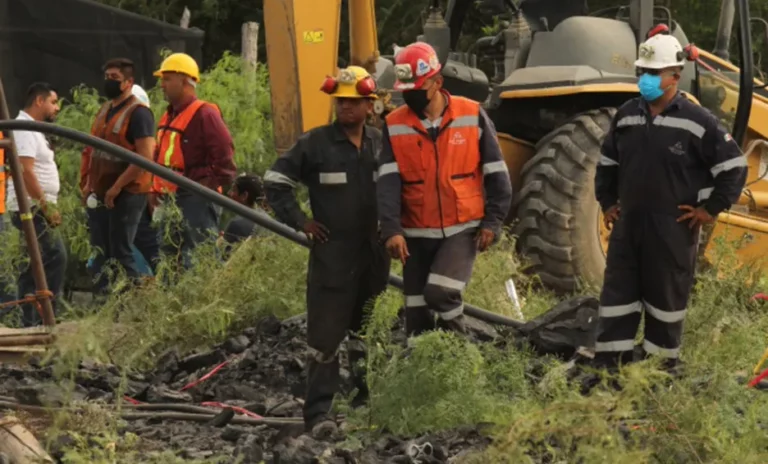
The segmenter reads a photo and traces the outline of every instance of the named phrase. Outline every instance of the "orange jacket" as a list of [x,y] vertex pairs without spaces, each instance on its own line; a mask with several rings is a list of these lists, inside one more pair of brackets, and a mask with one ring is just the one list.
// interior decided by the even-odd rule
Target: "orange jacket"
[[[143,104],[134,95],[127,99],[109,119],[106,118],[113,103],[109,102],[104,104],[95,118],[91,128],[91,135],[102,139],[133,152],[136,150],[135,145],[129,142],[126,136],[130,120],[134,110]],[[88,156],[87,173],[87,181],[91,190],[99,196],[105,195],[127,168],[130,164],[114,156],[98,150],[93,150],[82,154],[83,164]],[[133,193],[146,193],[150,191],[151,174],[144,171],[136,180],[125,187],[126,191]],[[83,166],[81,166],[81,185],[82,181]]]
[[[157,142],[157,149],[155,153],[155,161],[160,164],[180,174],[184,174],[184,157],[182,149],[182,141],[184,132],[197,111],[205,105],[211,105],[220,113],[219,107],[199,99],[196,99],[180,113],[171,120],[168,112],[164,113],[158,125]],[[174,193],[177,189],[176,185],[157,176],[153,176],[153,182],[152,191],[156,193]],[[221,193],[221,187],[217,190]]]
[[479,225],[484,216],[484,205],[483,174],[479,144],[479,104],[469,99],[452,96],[451,101],[441,119],[438,137],[434,142],[421,119],[405,105],[388,114],[386,120],[390,144],[402,179],[402,210],[401,223],[406,236],[428,236],[430,231],[442,234],[444,228],[447,236],[454,229],[464,230]]

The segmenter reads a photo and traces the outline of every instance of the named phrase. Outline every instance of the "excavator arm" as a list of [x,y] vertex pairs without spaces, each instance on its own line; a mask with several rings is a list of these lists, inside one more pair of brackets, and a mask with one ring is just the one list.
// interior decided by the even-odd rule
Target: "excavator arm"
[[[264,17],[268,67],[270,75],[272,111],[275,144],[279,155],[290,148],[301,133],[330,122],[332,115],[331,97],[318,90],[325,77],[336,73],[338,61],[342,0],[264,0]],[[374,7],[374,0],[349,0],[351,63],[365,65],[370,70],[374,68],[378,53],[377,31]]]

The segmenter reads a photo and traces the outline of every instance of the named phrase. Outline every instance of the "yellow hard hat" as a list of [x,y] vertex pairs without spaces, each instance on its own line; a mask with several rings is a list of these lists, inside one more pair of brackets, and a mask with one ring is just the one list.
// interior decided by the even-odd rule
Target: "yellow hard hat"
[[155,72],[153,76],[161,77],[163,72],[175,72],[187,75],[197,82],[200,80],[199,67],[195,60],[190,56],[184,53],[175,53],[168,56],[162,63],[160,69]]
[[376,90],[376,84],[373,78],[364,68],[357,66],[350,66],[340,70],[338,77],[327,77],[321,88],[322,91],[334,97],[347,98],[366,98],[377,99]]

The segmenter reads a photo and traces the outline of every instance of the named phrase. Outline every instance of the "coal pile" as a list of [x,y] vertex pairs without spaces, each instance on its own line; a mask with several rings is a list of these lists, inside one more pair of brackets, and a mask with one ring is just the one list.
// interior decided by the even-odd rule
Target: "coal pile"
[[[52,368],[33,363],[28,366],[0,365],[0,401],[15,401],[27,405],[62,407],[77,401],[131,404],[148,417],[123,421],[122,431],[139,435],[142,454],[170,450],[182,459],[201,460],[225,457],[223,462],[292,464],[309,463],[448,463],[467,453],[488,446],[488,439],[475,427],[411,439],[385,436],[361,450],[346,448],[344,432],[331,437],[314,437],[303,433],[301,414],[306,376],[305,365],[307,346],[305,341],[306,321],[302,315],[282,321],[270,317],[212,349],[181,356],[173,350],[159,356],[154,371],[129,376],[121,397],[116,397],[123,381],[116,366],[82,362],[74,377],[74,388],[66,388],[54,377]],[[151,405],[219,415],[199,422],[167,420],[153,416],[155,411],[143,411]],[[472,325],[472,339],[490,340],[496,336],[492,328],[476,321]],[[281,424],[260,425],[241,422],[248,416],[280,419]],[[61,456],[60,448],[72,443],[65,435],[55,440],[51,453],[57,458]],[[349,380],[349,372],[343,372],[342,378]],[[402,339],[402,329],[396,328],[398,336]]]

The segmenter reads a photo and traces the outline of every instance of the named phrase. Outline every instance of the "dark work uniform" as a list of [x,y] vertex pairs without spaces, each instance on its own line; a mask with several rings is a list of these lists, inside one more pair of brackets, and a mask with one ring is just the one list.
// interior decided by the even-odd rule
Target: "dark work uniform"
[[746,179],[746,160],[736,142],[711,113],[678,94],[661,114],[652,117],[645,102],[637,97],[619,108],[604,142],[595,180],[596,197],[604,211],[618,203],[621,210],[610,237],[599,318],[596,352],[597,362],[612,365],[618,361],[630,361],[641,313],[645,314],[644,352],[659,355],[674,363],[679,355],[684,318],[694,275],[699,229],[690,230],[688,222],[675,222],[685,211],[678,209],[679,205],[703,206],[714,218],[738,200]]
[[[308,187],[313,219],[329,228],[329,242],[314,244],[310,252],[307,282],[308,343],[314,353],[309,362],[308,385],[304,408],[304,418],[309,429],[328,413],[340,383],[338,349],[346,336],[351,335],[348,344],[350,363],[356,363],[366,355],[361,340],[349,333],[361,329],[365,304],[385,289],[390,267],[390,260],[383,245],[379,243],[375,186],[377,167],[376,155],[381,148],[381,131],[366,125],[361,151],[351,143],[339,125],[331,124],[310,131],[302,135],[294,146],[279,158],[264,177],[267,196],[270,205],[279,219],[297,230],[302,230],[306,219],[292,192],[299,181]],[[360,372],[354,372],[358,389],[365,393],[365,385]]]

